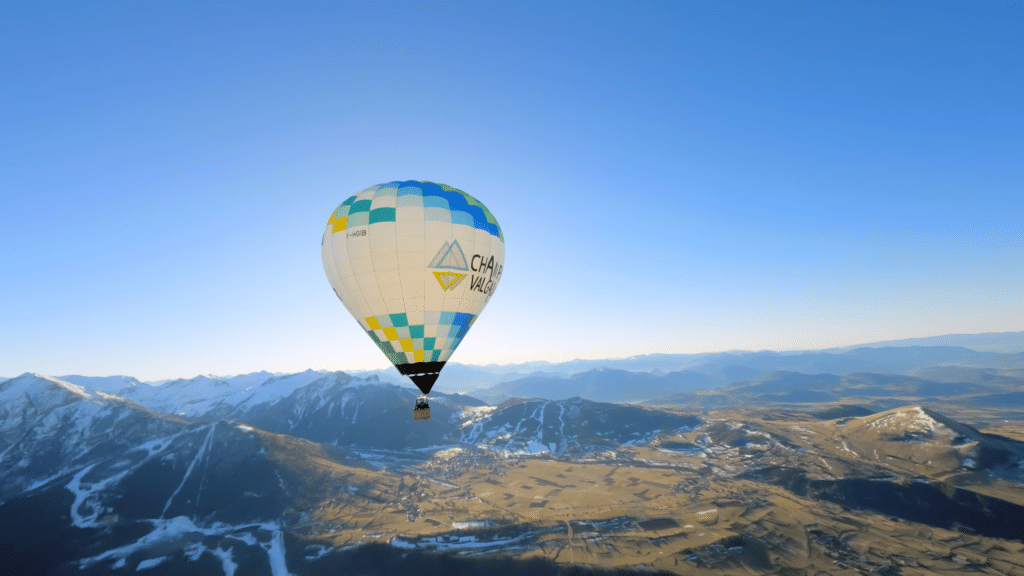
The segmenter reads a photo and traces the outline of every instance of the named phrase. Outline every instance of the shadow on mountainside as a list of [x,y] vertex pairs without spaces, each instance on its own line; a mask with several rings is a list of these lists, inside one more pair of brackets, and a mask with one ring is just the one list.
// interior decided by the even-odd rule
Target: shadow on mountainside
[[1004,500],[957,488],[942,482],[912,482],[904,484],[890,481],[857,478],[830,480],[809,480],[804,472],[795,468],[773,466],[743,473],[740,478],[764,482],[785,488],[798,496],[828,501],[851,508],[870,511],[908,521],[946,529],[965,529],[983,536],[1024,541],[1024,507]]
[[383,544],[370,543],[359,547],[349,552],[331,555],[313,563],[312,574],[362,574],[372,576],[528,576],[671,576],[670,572],[647,570],[642,571],[559,564],[545,558],[533,558],[526,560],[503,557],[476,558],[416,551],[408,551]]

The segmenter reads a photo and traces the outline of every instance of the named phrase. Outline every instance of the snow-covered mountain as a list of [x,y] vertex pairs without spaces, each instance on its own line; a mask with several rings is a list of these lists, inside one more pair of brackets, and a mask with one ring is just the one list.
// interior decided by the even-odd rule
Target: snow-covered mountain
[[933,468],[945,468],[950,474],[965,470],[990,471],[1006,467],[1016,468],[1024,459],[1024,448],[1020,443],[987,434],[921,406],[907,406],[868,416],[851,419],[843,424],[842,428],[848,450],[873,455],[879,452],[897,457],[910,470],[926,464]]
[[[276,376],[260,373],[226,380],[204,376],[173,381],[159,387],[122,386],[130,400],[54,378],[27,374],[0,385],[6,400],[0,413],[0,430],[17,429],[21,448],[15,449],[12,437],[9,455],[0,451],[0,461],[14,459],[19,449],[31,455],[43,452],[38,446],[23,441],[32,437],[59,439],[66,454],[88,454],[86,448],[67,440],[79,437],[101,438],[111,434],[141,444],[146,434],[158,433],[148,429],[142,437],[122,433],[109,419],[127,418],[123,414],[136,414],[180,426],[189,423],[237,422],[262,430],[335,446],[398,451],[440,446],[470,445],[500,453],[584,452],[647,441],[660,431],[681,430],[699,425],[699,419],[658,410],[589,401],[578,398],[557,401],[513,399],[496,406],[487,406],[474,398],[436,393],[431,396],[432,419],[415,423],[410,416],[417,393],[413,389],[380,382],[375,378],[359,379],[342,372],[326,373],[307,371],[299,374]],[[24,478],[21,487],[41,479],[31,475]],[[108,387],[113,379],[99,379],[98,384]],[[76,466],[81,460],[73,457],[68,466]]]
[[0,553],[12,574],[72,573],[77,574],[108,574],[122,569],[143,570],[165,564],[163,573],[243,574],[248,573],[286,574],[284,522],[295,516],[293,496],[306,491],[306,480],[275,455],[283,452],[276,437],[228,423],[199,425],[164,420],[164,425],[145,433],[136,426],[114,427],[123,437],[108,433],[96,438],[89,453],[71,459],[51,477],[37,482],[0,502],[0,525],[17,528],[17,537],[0,539]]
[[309,478],[288,464],[318,457],[345,461],[346,451],[332,447],[329,455],[317,444],[255,430],[242,424],[227,422],[200,423],[150,410],[127,400],[52,377],[27,374],[0,383],[0,528],[0,555],[9,574],[73,573],[78,574],[107,574],[120,569],[143,569],[180,564],[176,573],[253,573],[286,574],[283,523],[295,518],[293,497],[309,492]]
[[199,376],[189,379],[180,379],[167,382],[159,386],[144,386],[132,388],[125,397],[151,409],[167,413],[171,413],[190,418],[200,418],[215,419],[232,411],[239,406],[275,400],[291,393],[295,389],[324,376],[328,372],[308,370],[297,374],[278,376],[265,371],[231,377]]
[[[874,372],[874,378],[888,385],[915,377],[918,385],[930,384],[940,395],[945,393],[920,377],[926,374],[931,381],[963,384],[966,370],[997,372],[1005,365],[1020,368],[1019,356],[944,346],[919,347],[862,347],[845,351],[777,352],[731,352],[684,355],[650,355],[624,359],[576,361],[557,364],[539,362],[504,366],[470,366],[450,362],[440,380],[436,391],[460,391],[495,404],[516,397],[563,400],[577,396],[599,402],[669,402],[674,396],[683,405],[699,399],[693,396],[703,390],[720,390],[727,394],[756,395],[776,385],[782,374],[802,393],[808,378],[820,379],[819,401],[832,400],[834,383],[822,380],[830,378],[852,386],[857,375]],[[158,383],[143,383],[130,376],[89,377],[70,375],[57,378],[93,391],[116,395],[151,409],[186,417],[213,420],[226,417],[238,408],[249,408],[284,398],[297,389],[335,372],[309,370],[296,374],[274,374],[264,371],[227,377],[207,375]],[[353,379],[392,385],[415,392],[409,380],[391,367],[386,370],[353,372]],[[993,394],[1005,394],[1010,383],[993,380],[984,382]],[[1020,401],[1014,397],[992,397],[993,402]]]
[[[169,434],[165,429],[204,423],[230,421],[331,446],[397,451],[439,446],[469,445],[500,453],[587,452],[646,441],[658,433],[691,428],[700,424],[698,418],[638,407],[593,402],[579,398],[558,401],[513,400],[489,407],[471,398],[440,394],[432,395],[432,419],[415,423],[410,416],[416,395],[413,390],[369,379],[358,379],[341,372],[325,374],[309,371],[292,375],[264,377],[265,373],[225,380],[205,376],[170,382],[160,387],[121,386],[132,401],[58,379],[28,374],[0,384],[3,400],[0,430],[18,430],[0,448],[0,462],[19,462],[2,477],[12,489],[22,488],[60,472],[70,470],[91,458],[89,442],[98,442],[120,451],[148,441],[149,437]],[[33,465],[37,462],[61,461],[63,466],[55,471],[45,464]],[[92,381],[109,389],[112,378]],[[121,429],[121,422],[139,432],[128,433]],[[105,442],[107,437],[114,437],[122,444]],[[37,472],[13,475],[19,469]]]
[[93,397],[83,387],[53,378],[34,374],[25,374],[19,377],[10,379],[0,384],[0,434],[25,425],[57,408]]
[[[458,492],[467,488],[453,483],[466,468],[498,462],[613,460],[620,457],[647,463],[657,453],[684,452],[715,463],[708,474],[744,474],[767,483],[806,455],[833,475],[844,469],[885,470],[912,478],[935,476],[962,484],[992,477],[1015,487],[1024,459],[1024,443],[983,433],[926,408],[916,406],[790,427],[784,419],[740,422],[640,406],[596,402],[578,397],[558,400],[512,399],[490,406],[469,397],[432,393],[432,419],[414,423],[411,413],[416,390],[341,372],[308,371],[289,375],[258,373],[227,378],[204,376],[152,386],[128,377],[92,378],[26,374],[0,382],[0,557],[12,572],[92,575],[152,570],[151,574],[312,574],[314,560],[330,553],[327,544],[306,545],[304,538],[317,529],[321,535],[353,520],[345,515],[324,528],[311,512],[364,499],[368,519],[386,508],[413,522],[421,503],[410,503],[418,482]],[[842,479],[811,479],[801,470],[803,491],[827,498]],[[756,385],[775,393],[789,393],[792,378],[763,378]],[[876,386],[874,380],[864,375],[846,378],[858,386]],[[920,387],[924,381],[907,376],[899,382]],[[809,381],[834,386],[833,380],[819,375]]]
[[57,377],[58,380],[74,384],[90,390],[111,394],[126,398],[136,394],[135,389],[143,384],[134,377],[120,375],[101,377],[94,377],[71,375]]
[[74,469],[100,457],[121,453],[151,440],[182,429],[187,423],[180,419],[150,411],[117,397],[101,392],[89,392],[85,388],[59,379],[33,374],[26,374],[0,383],[0,498]]
[[[19,531],[0,538],[0,555],[17,559],[6,567],[18,573],[58,573],[93,574],[152,569],[169,573],[288,573],[285,550],[288,530],[303,522],[303,507],[359,488],[332,485],[337,481],[303,471],[308,462],[330,462],[331,478],[352,477],[344,462],[366,469],[376,469],[360,457],[358,450],[412,450],[419,448],[472,447],[503,454],[595,450],[648,440],[660,429],[688,430],[700,420],[641,408],[595,403],[577,398],[561,402],[515,401],[492,407],[471,406],[471,399],[441,395],[432,399],[432,420],[414,423],[410,413],[416,393],[408,389],[338,373],[303,373],[295,375],[231,381],[205,377],[169,382],[166,390],[146,396],[139,385],[119,387],[143,401],[173,406],[173,412],[196,414],[196,419],[158,412],[126,399],[57,378],[28,373],[0,384],[0,526]],[[119,386],[125,379],[93,380],[100,387]],[[176,390],[183,404],[169,402]]]
[[281,397],[251,399],[241,403],[232,411],[224,414],[227,418],[271,432],[290,435],[316,442],[340,446],[358,445],[366,448],[403,450],[419,448],[447,443],[455,419],[462,410],[461,406],[438,393],[431,396],[432,419],[424,422],[413,422],[412,411],[418,391],[390,384],[354,378],[341,371],[323,376]]

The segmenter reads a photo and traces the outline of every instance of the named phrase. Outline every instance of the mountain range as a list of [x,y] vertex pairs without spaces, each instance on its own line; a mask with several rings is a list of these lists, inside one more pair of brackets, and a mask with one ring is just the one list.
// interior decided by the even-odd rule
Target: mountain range
[[1019,355],[954,347],[859,348],[839,353],[733,353],[705,356],[696,367],[660,373],[603,367],[570,374],[535,374],[479,387],[472,396],[434,392],[431,420],[416,423],[409,414],[418,391],[378,377],[323,371],[170,380],[154,386],[131,377],[46,376],[30,373],[0,381],[0,557],[9,573],[20,574],[445,574],[761,573],[904,574],[977,570],[1008,574],[1024,573],[1024,529],[1024,372]]
[[[651,354],[622,358],[587,360],[581,359],[558,363],[538,361],[515,364],[475,366],[449,362],[437,384],[469,393],[496,385],[530,377],[565,377],[600,369],[640,372],[662,375],[672,372],[691,371],[707,375],[720,384],[751,380],[765,371],[786,370],[813,373],[890,372],[903,373],[925,366],[963,364],[995,368],[1019,366],[1024,352],[1024,332],[1007,332],[940,336],[870,343],[853,346],[823,350],[772,352],[735,351],[691,354]],[[382,380],[406,386],[407,380],[393,368],[353,373],[362,376],[377,376]],[[879,348],[888,348],[882,351],[871,351]]]

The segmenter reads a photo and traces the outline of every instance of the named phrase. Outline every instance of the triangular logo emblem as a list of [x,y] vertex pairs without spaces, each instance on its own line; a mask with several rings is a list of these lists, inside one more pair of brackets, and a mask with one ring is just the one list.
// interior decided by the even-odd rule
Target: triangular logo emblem
[[451,272],[433,272],[433,273],[444,291],[449,291],[455,288],[466,276],[466,274]]
[[432,268],[455,269],[455,270],[468,271],[468,265],[464,254],[457,240],[450,243],[446,241],[430,263],[428,267]]

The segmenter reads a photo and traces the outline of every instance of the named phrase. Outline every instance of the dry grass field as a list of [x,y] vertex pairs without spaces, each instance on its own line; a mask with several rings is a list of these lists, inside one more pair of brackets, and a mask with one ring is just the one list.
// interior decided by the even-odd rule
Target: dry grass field
[[[1024,515],[1015,531],[1011,524],[985,534],[985,526],[933,520],[923,508],[955,503],[978,494],[990,497],[989,504],[1024,505],[1024,486],[1020,480],[962,468],[963,442],[916,444],[885,437],[885,425],[917,414],[832,421],[743,412],[708,413],[706,425],[692,432],[659,436],[651,443],[573,458],[561,455],[507,456],[474,448],[437,451],[414,464],[379,469],[365,462],[328,454],[318,445],[293,440],[276,448],[300,470],[309,499],[316,500],[297,531],[310,541],[340,549],[372,541],[459,554],[507,554],[522,558],[543,556],[560,563],[598,566],[645,567],[683,574],[959,574],[968,572],[1024,576]],[[948,502],[916,489],[925,480],[945,483]],[[1024,437],[1024,428],[1006,423],[993,430],[1006,437]],[[869,486],[874,492],[854,493],[852,488]],[[885,503],[889,495],[906,503]]]

